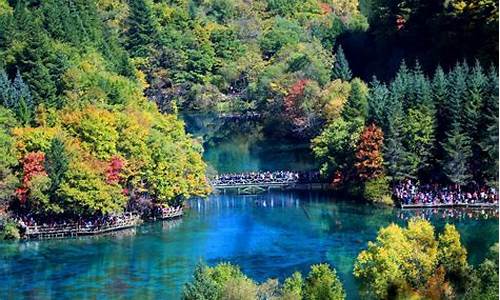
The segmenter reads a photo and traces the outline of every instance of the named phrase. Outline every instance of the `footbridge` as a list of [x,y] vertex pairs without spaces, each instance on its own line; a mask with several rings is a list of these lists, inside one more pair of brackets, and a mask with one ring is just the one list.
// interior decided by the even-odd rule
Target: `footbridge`
[[289,189],[302,190],[322,190],[327,189],[329,185],[320,181],[319,173],[315,172],[273,171],[275,172],[251,172],[235,174],[222,174],[209,179],[210,183],[214,190],[214,191],[226,193],[228,191],[234,191],[240,194],[255,194],[272,190],[285,190]]

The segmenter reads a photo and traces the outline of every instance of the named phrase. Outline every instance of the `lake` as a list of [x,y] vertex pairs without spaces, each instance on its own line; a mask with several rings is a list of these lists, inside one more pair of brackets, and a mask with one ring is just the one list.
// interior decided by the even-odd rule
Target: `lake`
[[[46,241],[34,241],[0,244],[0,265],[1,299],[19,299],[20,295],[32,299],[78,299],[87,298],[110,299],[123,294],[126,298],[147,299],[178,299],[184,283],[190,279],[196,263],[202,260],[211,265],[224,261],[228,261],[240,265],[243,271],[256,280],[262,281],[269,277],[282,279],[297,270],[305,273],[312,263],[327,262],[337,269],[350,299],[357,299],[357,286],[352,274],[353,262],[357,255],[376,234],[378,229],[393,222],[404,224],[408,214],[402,214],[399,209],[383,209],[339,199],[320,193],[283,192],[249,196],[227,195],[212,196],[208,200],[194,199],[190,201],[191,209],[184,218],[176,221],[150,223],[134,229],[106,236]],[[456,224],[462,235],[462,240],[469,252],[470,261],[475,264],[482,260],[488,247],[498,240],[498,219],[484,216],[479,219],[465,217],[443,219],[440,214],[430,214],[430,219],[440,230],[446,221]]]
[[[295,271],[307,272],[311,264],[327,262],[335,267],[350,299],[358,299],[357,284],[351,273],[356,255],[374,238],[379,228],[394,222],[403,225],[415,212],[389,208],[379,208],[322,193],[306,192],[274,192],[251,196],[229,195],[213,195],[206,199],[192,199],[189,203],[191,208],[183,218],[175,221],[151,223],[132,229],[105,236],[46,241],[0,242],[0,299],[114,299],[120,294],[129,299],[176,299],[180,297],[184,283],[190,280],[195,266],[201,260],[211,265],[225,261],[238,264],[247,275],[260,282],[270,277],[283,279]],[[286,169],[291,170],[308,170],[315,167],[308,146],[277,139],[265,139],[253,124],[246,128],[221,125],[212,117],[199,117],[187,116],[188,128],[195,136],[202,136],[206,150],[204,156],[214,171],[227,172]],[[478,211],[474,213],[454,210],[426,210],[417,212],[430,220],[440,231],[446,222],[455,223],[469,252],[469,261],[475,265],[482,260],[489,247],[498,240],[498,211],[493,217]]]

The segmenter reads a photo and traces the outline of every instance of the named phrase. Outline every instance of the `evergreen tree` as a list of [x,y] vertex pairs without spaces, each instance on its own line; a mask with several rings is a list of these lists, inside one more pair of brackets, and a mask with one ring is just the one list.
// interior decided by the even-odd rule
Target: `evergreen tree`
[[349,81],[352,77],[352,73],[349,66],[348,62],[343,51],[342,46],[339,45],[335,55],[335,61],[333,69],[333,78],[336,79],[340,79],[344,81]]
[[470,172],[468,163],[472,155],[471,146],[471,140],[461,129],[457,120],[452,125],[450,130],[446,134],[446,138],[442,145],[444,152],[444,158],[442,162],[442,168],[445,175],[453,184],[465,185],[472,177]]
[[385,133],[387,126],[387,113],[386,109],[390,100],[390,93],[385,84],[380,82],[375,78],[374,78],[370,85],[370,88],[368,101],[369,121],[374,122],[382,128]]
[[55,195],[64,177],[64,176],[68,169],[69,160],[65,151],[65,147],[63,141],[59,138],[52,139],[50,147],[46,154],[46,160],[45,169],[48,175],[51,180],[51,186],[49,190],[51,195]]
[[487,79],[489,81],[487,94],[484,99],[483,111],[481,123],[481,127],[487,129],[481,131],[479,146],[481,147],[483,153],[481,161],[484,162],[489,162],[481,165],[482,173],[490,184],[498,187],[499,154],[499,117],[498,113],[499,109],[499,98],[498,93],[499,87],[497,70],[492,67]]
[[342,116],[345,120],[349,120],[360,117],[365,120],[368,116],[368,88],[362,80],[356,78],[351,81],[351,90],[345,106],[343,107]]
[[447,100],[448,94],[448,82],[445,74],[440,65],[436,69],[432,82],[432,92],[433,102],[436,106],[437,124],[436,136],[438,141],[444,139],[444,132],[446,116],[446,109],[445,105]]
[[14,104],[15,104],[13,96],[13,91],[11,82],[8,77],[4,69],[0,69],[0,104],[4,104],[3,105],[8,108],[13,108]]
[[403,144],[403,119],[401,115],[396,115],[391,120],[385,135],[383,153],[384,163],[388,177],[395,182],[404,180],[406,178],[410,177],[410,167],[408,164],[408,153]]
[[481,109],[483,105],[483,101],[487,88],[487,77],[484,73],[480,63],[476,60],[476,64],[469,74],[467,82],[467,92],[466,101],[463,106],[463,114],[462,122],[464,130],[471,139],[472,143],[471,145],[472,149],[471,169],[475,177],[477,177],[482,165],[481,160],[481,149],[479,145],[479,138],[481,115]]
[[207,300],[218,299],[219,295],[219,289],[217,283],[212,279],[207,271],[207,266],[201,263],[199,263],[196,267],[194,274],[194,278],[193,282],[185,285],[182,298],[184,300]]
[[417,60],[415,68],[413,72],[412,85],[412,89],[414,93],[415,99],[414,103],[411,104],[415,106],[417,105],[424,109],[428,110],[432,114],[434,114],[435,106],[432,95],[432,87],[431,83],[427,77],[423,73],[419,63]]
[[408,68],[404,60],[403,60],[397,73],[394,79],[390,84],[389,88],[391,92],[391,99],[393,103],[401,103],[404,109],[408,108],[412,104],[413,100],[412,91],[412,73]]
[[461,64],[456,64],[453,70],[448,75],[449,91],[449,95],[446,101],[443,106],[445,109],[444,118],[445,124],[448,124],[446,129],[450,128],[450,125],[456,122],[460,122],[462,118],[462,113],[463,111],[462,106],[465,102],[465,100],[467,93],[467,72],[468,66]]
[[467,82],[467,92],[466,101],[464,104],[464,108],[463,121],[464,127],[471,138],[476,139],[477,135],[478,129],[481,113],[482,103],[487,87],[487,78],[478,60],[476,63],[469,76]]
[[147,0],[129,0],[129,17],[127,23],[128,27],[127,36],[127,43],[126,47],[132,57],[148,57],[153,50],[156,37],[156,31],[153,20],[151,9]]
[[17,117],[24,125],[29,125],[33,119],[34,110],[34,106],[32,96],[29,88],[21,76],[21,75],[18,69],[13,83],[14,101],[15,101],[14,110]]

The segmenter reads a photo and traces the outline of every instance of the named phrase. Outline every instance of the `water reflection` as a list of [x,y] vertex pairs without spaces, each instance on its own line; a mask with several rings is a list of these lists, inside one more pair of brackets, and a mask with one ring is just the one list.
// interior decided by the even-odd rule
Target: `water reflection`
[[400,210],[398,213],[398,217],[404,220],[408,220],[413,217],[418,217],[423,218],[429,220],[435,219],[439,219],[452,220],[450,219],[459,220],[471,219],[476,220],[487,220],[489,219],[498,220],[499,216],[499,208],[491,209],[467,208],[423,208],[421,209],[410,209]]
[[214,172],[223,173],[284,170],[307,171],[317,168],[308,143],[280,138],[274,138],[266,137],[262,132],[262,127],[257,120],[249,119],[241,120],[229,118],[221,118],[214,114],[184,114],[183,118],[186,124],[186,130],[195,136],[202,138],[205,150],[204,158],[211,167]]
[[[183,218],[170,221],[147,223],[130,232],[118,232],[113,236],[105,236],[46,241],[34,241],[18,243],[0,243],[0,299],[34,298],[39,299],[62,298],[88,298],[111,299],[118,294],[126,298],[150,299],[178,299],[184,283],[191,279],[196,263],[202,259],[211,265],[225,260],[240,265],[243,271],[259,282],[271,277],[283,279],[295,271],[306,272],[311,264],[327,262],[336,268],[345,286],[349,299],[357,299],[357,284],[352,275],[352,269],[355,258],[369,240],[373,240],[380,228],[394,222],[402,225],[406,223],[399,209],[380,208],[347,200],[337,199],[323,193],[275,192],[255,196],[241,195],[214,195],[208,199],[193,199]],[[494,218],[487,219],[453,218],[444,219],[430,218],[437,229],[441,230],[446,222],[454,223],[461,234],[462,242],[466,245],[472,264],[481,261],[485,253],[485,249],[498,240],[498,220]]]

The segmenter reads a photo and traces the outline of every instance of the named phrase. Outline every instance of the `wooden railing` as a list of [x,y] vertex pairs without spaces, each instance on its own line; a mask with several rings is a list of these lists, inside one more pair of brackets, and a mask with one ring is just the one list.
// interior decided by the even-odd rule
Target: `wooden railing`
[[183,209],[182,207],[178,207],[176,208],[163,208],[162,210],[161,219],[169,219],[179,217],[183,215]]
[[60,238],[69,236],[92,235],[99,234],[122,229],[133,227],[141,223],[142,222],[139,216],[131,214],[124,217],[120,217],[111,223],[97,224],[89,224],[73,222],[68,224],[48,225],[41,225],[25,226],[26,231],[25,232],[26,237],[31,238],[45,239],[48,238]]

